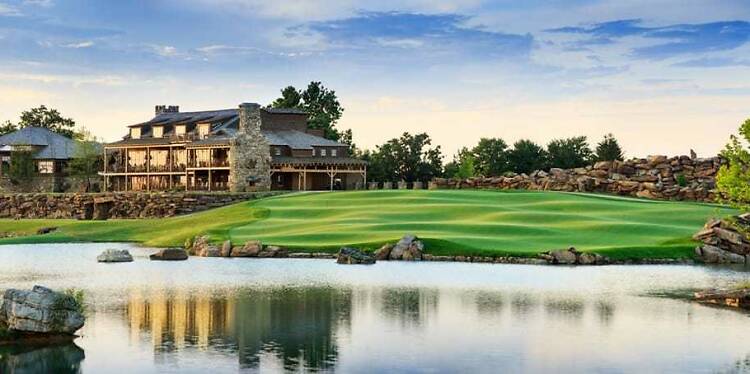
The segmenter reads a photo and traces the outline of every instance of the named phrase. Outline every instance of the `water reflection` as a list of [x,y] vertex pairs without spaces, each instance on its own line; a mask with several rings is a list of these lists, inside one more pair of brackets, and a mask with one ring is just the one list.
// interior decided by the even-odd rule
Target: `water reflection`
[[4,346],[0,346],[0,373],[28,374],[45,373],[50,373],[69,374],[81,372],[81,362],[85,359],[84,351],[73,342],[49,345],[17,344]]
[[127,313],[133,339],[139,341],[141,332],[148,332],[152,340],[157,357],[185,348],[214,349],[237,354],[241,368],[256,368],[263,357],[270,355],[280,359],[285,370],[312,369],[328,369],[336,362],[338,351],[335,334],[339,325],[346,325],[350,322],[351,300],[351,291],[328,288],[291,288],[287,289],[251,290],[228,294],[221,297],[207,295],[173,294],[159,294],[146,297],[142,294],[133,293],[128,304]]

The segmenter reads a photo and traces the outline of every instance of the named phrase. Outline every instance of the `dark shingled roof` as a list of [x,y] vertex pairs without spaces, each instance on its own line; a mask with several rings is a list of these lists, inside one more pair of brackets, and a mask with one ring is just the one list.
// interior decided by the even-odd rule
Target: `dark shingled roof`
[[76,142],[71,139],[53,132],[45,128],[37,127],[26,127],[17,131],[1,136],[0,137],[0,147],[5,146],[32,146],[43,147],[34,156],[35,159],[72,159],[76,144]]
[[[190,112],[164,112],[157,115],[149,121],[128,126],[135,127],[145,125],[169,125],[183,123],[195,123],[204,122],[208,123],[223,122],[228,120],[232,120],[238,117],[238,109],[224,109],[217,110]],[[307,114],[303,110],[292,108],[261,108],[264,112],[276,114]]]
[[270,145],[286,145],[293,149],[311,149],[315,146],[348,147],[348,145],[338,142],[303,132],[292,130],[280,130],[276,131],[262,131],[263,135],[268,139]]
[[314,164],[333,165],[365,165],[368,163],[364,160],[348,157],[300,157],[278,156],[272,156],[272,164],[306,165]]

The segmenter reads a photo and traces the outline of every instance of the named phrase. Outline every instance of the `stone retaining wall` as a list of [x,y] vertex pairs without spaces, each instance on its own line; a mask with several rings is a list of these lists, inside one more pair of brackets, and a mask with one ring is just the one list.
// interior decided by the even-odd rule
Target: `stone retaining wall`
[[573,169],[552,169],[548,172],[536,171],[530,174],[511,174],[499,177],[483,177],[461,180],[437,178],[430,182],[429,189],[516,189],[582,192],[597,192],[663,200],[714,201],[716,196],[715,185],[715,177],[722,162],[719,157],[709,158],[694,158],[683,156],[669,158],[665,156],[650,156],[644,159],[632,159],[627,161],[599,162],[592,166]]
[[33,194],[0,194],[0,218],[27,219],[35,218],[56,219],[160,218],[196,212],[226,205],[241,201],[254,199],[272,194],[271,192],[239,193],[156,192],[151,193],[143,192],[120,192],[122,193],[54,194],[43,193]]

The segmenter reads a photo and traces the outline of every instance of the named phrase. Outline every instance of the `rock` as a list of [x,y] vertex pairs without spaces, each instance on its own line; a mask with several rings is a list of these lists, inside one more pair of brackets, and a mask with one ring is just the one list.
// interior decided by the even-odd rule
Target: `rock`
[[182,249],[178,248],[171,248],[167,249],[163,249],[156,253],[149,256],[150,260],[165,261],[182,261],[188,259],[188,255],[186,251]]
[[210,245],[208,236],[196,236],[192,243],[192,247],[189,248],[189,254],[194,255],[201,256],[205,249]]
[[392,249],[393,249],[393,245],[391,244],[385,244],[376,251],[374,255],[377,261],[378,260],[388,260]]
[[40,235],[44,235],[55,231],[59,228],[55,227],[42,227],[37,230],[37,234]]
[[389,259],[394,260],[421,260],[424,247],[423,243],[413,235],[407,234],[392,248],[389,255]]
[[713,264],[744,264],[746,260],[744,256],[727,251],[715,246],[709,245],[705,245],[701,247],[696,247],[695,253],[697,257],[701,259],[704,263]]
[[312,253],[304,252],[298,252],[296,253],[289,253],[288,257],[291,258],[312,258]]
[[96,258],[98,262],[108,263],[131,262],[133,261],[133,257],[128,250],[107,249]]
[[554,264],[576,264],[577,260],[577,252],[575,248],[571,247],[571,248],[567,249],[551,251],[549,253],[550,256],[552,256]]
[[329,253],[313,253],[312,256],[313,258],[320,259],[333,259],[337,257],[336,255]]
[[203,248],[202,252],[199,253],[199,256],[204,257],[222,257],[222,255],[221,251],[218,247],[211,245],[210,245]]
[[220,254],[223,257],[229,257],[231,256],[232,248],[232,244],[230,240],[226,240],[222,245],[221,249]]
[[577,263],[583,265],[591,265],[596,264],[596,257],[593,253],[583,252],[578,255]]
[[51,335],[72,335],[84,325],[85,319],[81,311],[82,307],[73,296],[53,291],[41,286],[35,286],[31,291],[9,289],[5,291],[0,309],[0,324],[4,325],[9,330],[15,332]]
[[337,264],[374,264],[377,260],[373,257],[357,249],[349,247],[344,247],[339,250],[337,258]]
[[231,252],[231,257],[257,257],[260,252],[261,252],[262,248],[262,243],[259,241],[248,241],[241,247],[234,247]]
[[281,258],[288,257],[288,250],[285,248],[277,246],[269,246],[262,250],[258,253],[258,257],[265,258]]
[[719,289],[704,291],[694,293],[694,300],[698,301],[698,302],[746,309],[750,309],[750,290],[746,289],[735,289],[733,290]]

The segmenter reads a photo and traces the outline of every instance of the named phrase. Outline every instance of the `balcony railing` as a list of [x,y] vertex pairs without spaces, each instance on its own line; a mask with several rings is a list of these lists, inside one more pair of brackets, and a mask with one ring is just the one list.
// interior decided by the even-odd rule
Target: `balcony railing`
[[219,167],[229,167],[229,160],[227,159],[216,159],[211,161],[201,160],[195,161],[191,163],[190,167],[198,168]]
[[143,173],[147,172],[154,173],[161,173],[174,172],[172,173],[184,172],[186,169],[186,165],[182,164],[172,165],[172,168],[168,165],[151,165],[147,168],[145,164],[143,165],[128,165],[127,170],[124,165],[120,164],[111,164],[107,166],[106,172],[109,173]]

